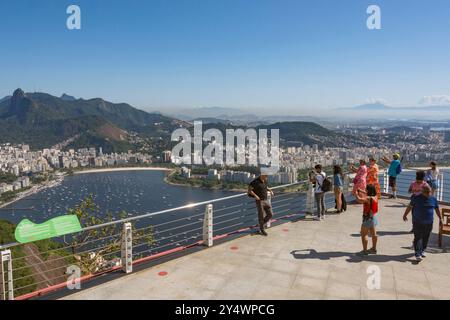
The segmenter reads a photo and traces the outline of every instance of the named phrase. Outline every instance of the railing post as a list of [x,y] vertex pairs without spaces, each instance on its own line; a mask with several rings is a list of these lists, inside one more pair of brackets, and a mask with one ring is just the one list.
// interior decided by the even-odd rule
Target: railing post
[[306,202],[306,212],[312,214],[313,214],[314,210],[314,192],[313,183],[309,182],[308,186]]
[[343,177],[343,189],[344,197],[350,190],[350,178],[348,174],[345,174]]
[[[271,205],[271,201],[272,197],[270,192],[268,192],[267,195],[267,200],[270,205]],[[269,220],[266,224],[266,228],[270,228],[271,226],[271,221]]]
[[[2,297],[1,295],[2,300],[14,300],[14,293],[12,263],[12,255],[10,250],[5,250],[0,252],[0,260],[1,264],[0,268],[2,284]],[[7,281],[5,284],[5,263],[7,263]],[[5,293],[8,292],[8,295]],[[6,288],[8,288],[7,292]]]
[[383,172],[383,192],[384,194],[388,194],[389,192],[389,181],[388,172],[389,171],[385,170]]
[[212,247],[213,245],[213,206],[212,204],[208,204],[205,209],[204,221],[203,228],[203,243],[205,246]]
[[439,201],[443,201],[444,185],[444,174],[442,173],[440,173],[438,181],[438,191],[437,189],[438,195],[438,199]]
[[123,225],[121,247],[121,254],[122,270],[126,273],[131,273],[133,270],[132,246],[132,227],[131,223],[124,223]]

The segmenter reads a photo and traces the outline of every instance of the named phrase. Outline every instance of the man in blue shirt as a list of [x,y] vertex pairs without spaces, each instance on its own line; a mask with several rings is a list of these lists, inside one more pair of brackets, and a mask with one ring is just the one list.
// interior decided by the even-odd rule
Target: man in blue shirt
[[434,212],[438,217],[440,226],[442,223],[442,218],[437,199],[431,194],[431,188],[425,187],[423,190],[422,194],[412,197],[411,201],[404,214],[403,219],[406,222],[408,214],[412,211],[412,214],[414,239],[413,243],[414,247],[416,260],[420,261],[426,257],[425,250],[427,247],[428,241],[433,228]]
[[393,156],[393,160],[392,161],[387,158],[388,157],[383,157],[382,160],[388,164],[389,164],[388,174],[389,178],[389,186],[392,190],[392,195],[389,197],[396,199],[397,197],[397,190],[396,179],[399,173],[401,167],[400,154],[396,152]]

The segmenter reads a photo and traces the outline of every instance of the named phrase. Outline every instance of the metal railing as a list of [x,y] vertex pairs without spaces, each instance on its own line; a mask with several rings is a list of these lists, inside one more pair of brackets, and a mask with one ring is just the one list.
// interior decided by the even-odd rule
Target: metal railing
[[[85,227],[77,233],[50,239],[52,246],[42,251],[38,242],[27,244],[13,243],[0,246],[1,258],[0,299],[27,299],[76,284],[105,273],[121,269],[126,273],[132,272],[134,265],[148,261],[199,245],[210,247],[214,245],[214,241],[235,233],[248,231],[257,226],[258,219],[254,199],[247,197],[246,192],[234,195],[186,205],[123,219]],[[273,221],[314,211],[314,191],[309,181],[301,181],[290,184],[273,187],[277,192],[275,197],[270,199],[274,214]],[[325,197],[328,207],[335,199],[331,191]]]
[[[231,234],[247,232],[257,226],[258,219],[254,199],[247,197],[246,192],[226,197],[195,203],[123,219],[85,227],[78,233],[50,239],[50,247],[40,248],[40,242],[25,244],[15,243],[0,245],[0,300],[25,299],[30,298],[73,285],[105,273],[120,270],[126,273],[134,272],[132,266],[196,246],[213,246],[215,241]],[[274,198],[270,199],[274,214],[274,221],[293,216],[316,212],[313,185],[307,180],[271,188],[277,191]],[[405,170],[397,177],[398,195],[407,196],[409,185],[415,178],[413,171]],[[445,178],[441,175],[437,192],[438,199],[448,199],[450,195],[444,188]],[[380,180],[382,193],[389,193],[387,172],[380,172]],[[325,203],[328,209],[334,208],[334,193],[328,192],[325,196]],[[351,187],[351,177],[345,173],[344,184],[344,192],[348,197]]]
[[[415,181],[415,172],[418,170],[410,169],[405,169],[396,177],[397,195],[403,197],[410,197],[408,190],[411,184],[411,183]],[[449,182],[445,177],[444,173],[439,173],[437,181],[437,188],[435,191],[435,195],[438,201],[446,203],[450,203],[450,190],[444,188]],[[388,194],[392,191],[389,185],[388,170],[384,170],[380,175],[380,183],[381,189],[383,194]]]

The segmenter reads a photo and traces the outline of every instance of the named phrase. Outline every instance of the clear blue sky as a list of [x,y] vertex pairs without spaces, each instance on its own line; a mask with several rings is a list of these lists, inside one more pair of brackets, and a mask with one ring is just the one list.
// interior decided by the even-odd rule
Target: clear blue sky
[[[450,1],[391,0],[387,1],[344,0],[141,0],[122,1],[107,0],[18,0],[0,2],[0,97],[9,94],[18,86],[27,91],[41,91],[59,95],[63,92],[85,98],[100,97],[117,102],[128,102],[141,109],[167,111],[173,108],[218,106],[248,109],[261,108],[278,112],[309,113],[315,109],[346,107],[364,103],[370,99],[384,99],[390,105],[416,105],[422,96],[450,95]],[[69,31],[66,27],[66,7],[71,4],[80,5],[82,12],[82,31]],[[366,10],[369,4],[378,4],[382,11],[382,30],[371,31],[366,28]]]

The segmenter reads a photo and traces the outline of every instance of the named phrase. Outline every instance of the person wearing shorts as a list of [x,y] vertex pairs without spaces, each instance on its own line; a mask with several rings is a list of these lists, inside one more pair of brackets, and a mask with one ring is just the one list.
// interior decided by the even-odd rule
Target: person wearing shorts
[[391,198],[397,199],[397,188],[396,179],[398,174],[397,171],[399,166],[401,166],[400,155],[401,154],[395,153],[393,156],[393,160],[388,159],[387,157],[383,157],[382,159],[385,163],[389,164],[388,174],[389,178],[389,186],[392,191],[392,195],[390,195],[390,199]]
[[[356,195],[357,201],[363,205],[363,214],[361,228],[361,238],[363,250],[356,254],[362,256],[366,256],[370,254],[377,254],[377,242],[378,238],[377,235],[376,228],[378,224],[378,219],[377,215],[378,211],[378,200],[376,188],[374,185],[367,185],[366,191],[359,189]],[[370,233],[372,240],[372,248],[368,249],[368,237]]]

